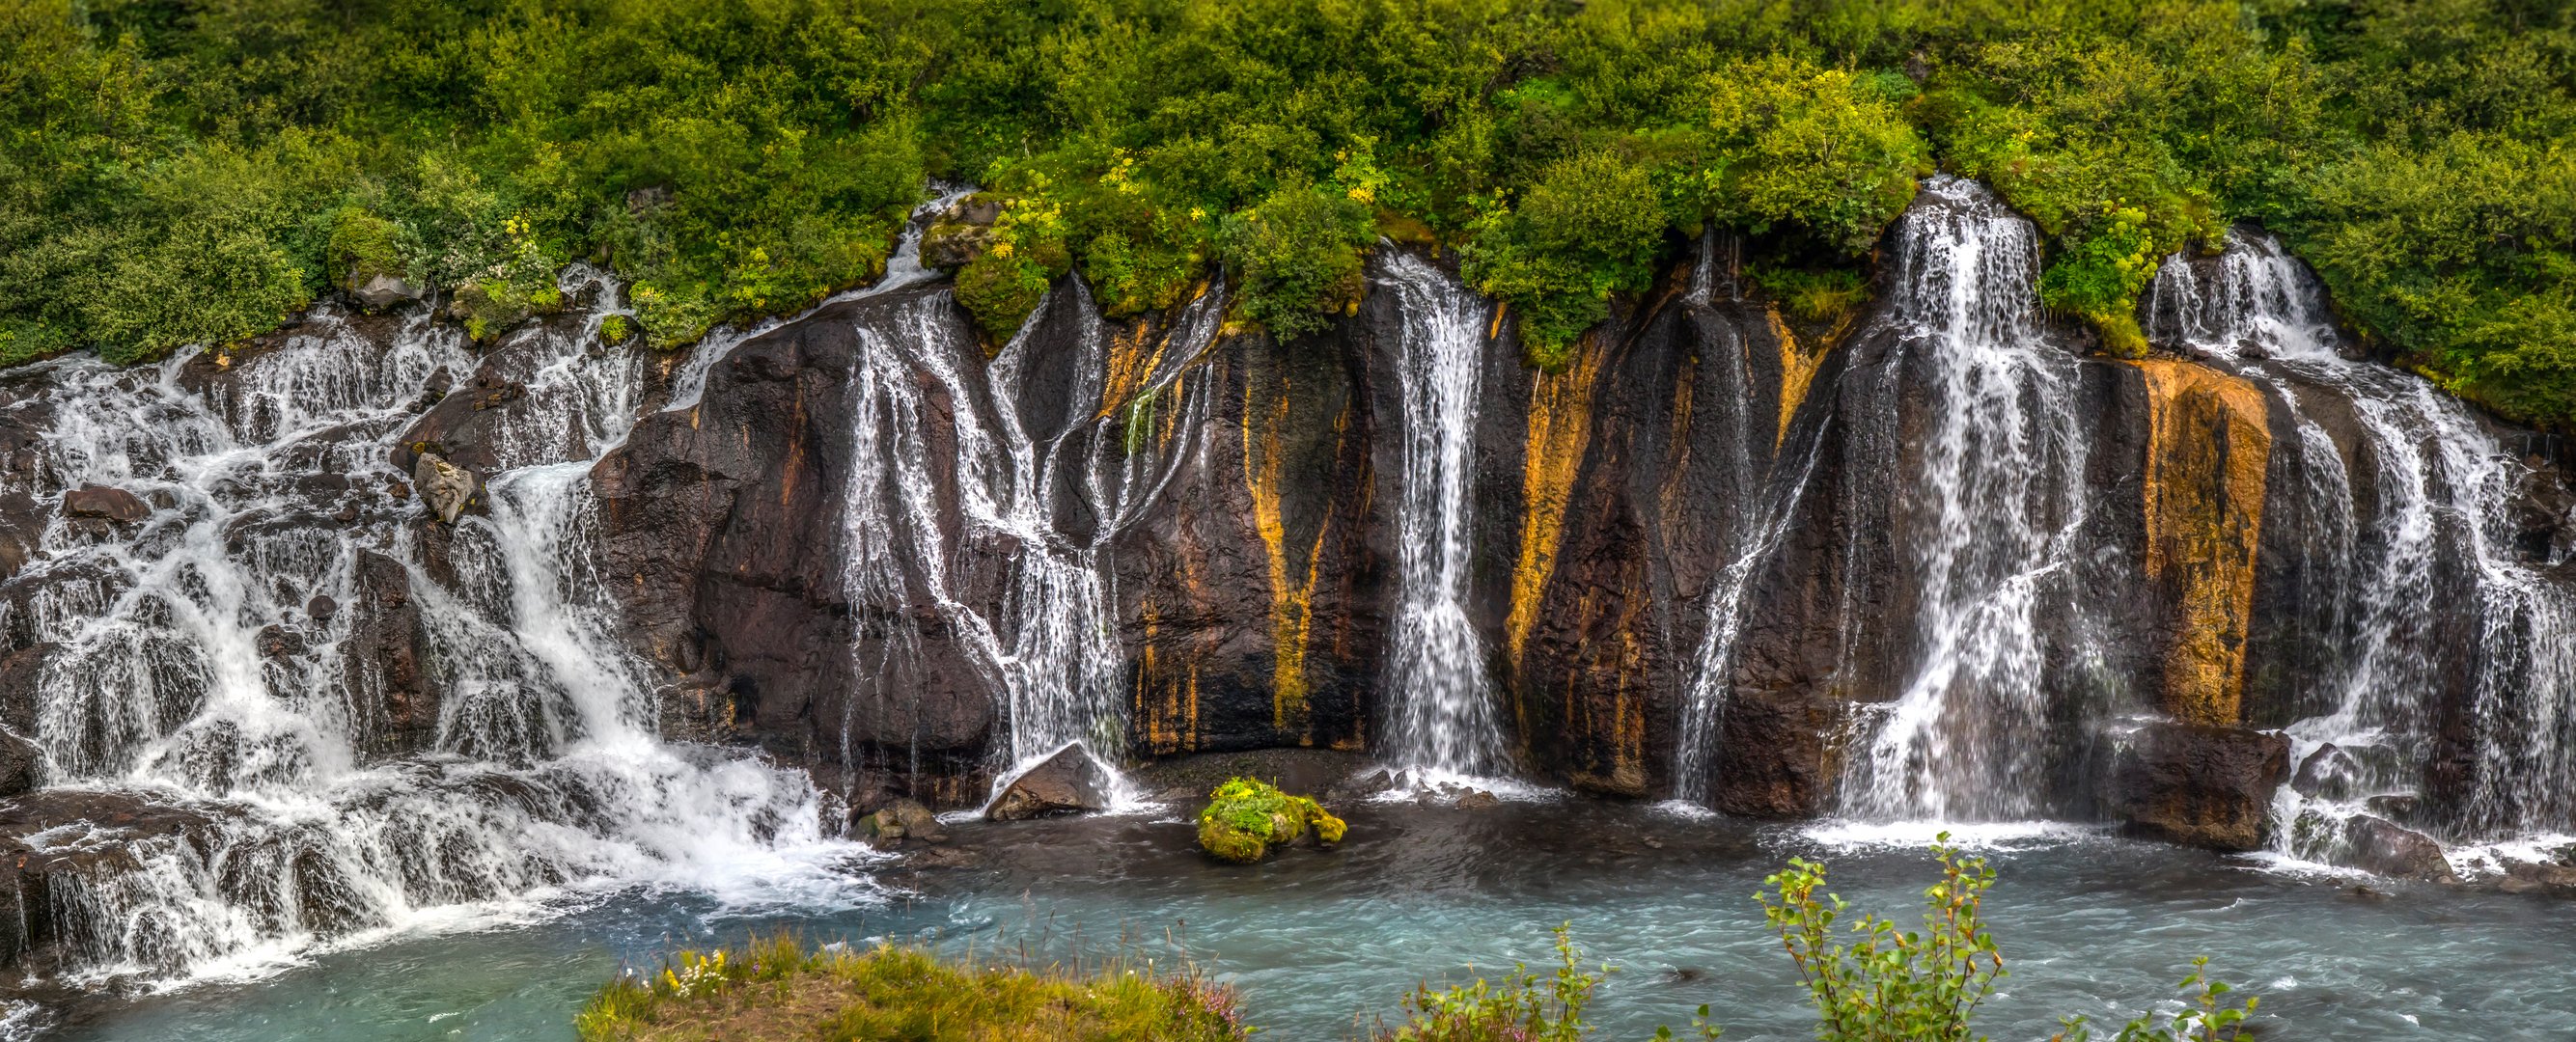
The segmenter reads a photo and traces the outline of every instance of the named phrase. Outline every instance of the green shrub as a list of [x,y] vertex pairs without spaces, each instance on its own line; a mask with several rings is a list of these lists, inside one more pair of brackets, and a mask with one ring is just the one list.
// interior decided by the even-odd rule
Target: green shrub
[[1847,269],[1812,270],[1756,264],[1747,271],[1747,277],[1781,303],[1784,310],[1799,321],[1816,323],[1836,321],[1856,310],[1867,298],[1867,289],[1861,273]]
[[1198,815],[1198,841],[1203,850],[1221,860],[1238,863],[1258,862],[1275,847],[1287,845],[1305,836],[1310,827],[1324,843],[1338,843],[1346,833],[1346,823],[1322,809],[1312,798],[1291,795],[1266,782],[1238,777],[1222,783],[1211,794],[1211,802]]
[[1247,318],[1292,337],[1348,303],[1372,229],[1460,250],[1471,282],[1507,304],[1536,364],[1558,367],[1616,294],[1642,292],[1689,235],[1718,227],[1790,267],[1830,268],[1866,253],[1933,164],[1986,181],[2044,231],[2049,306],[2090,319],[2113,351],[2136,351],[2136,296],[2171,251],[2215,245],[2229,221],[2258,220],[2311,262],[2363,336],[2461,392],[2527,421],[2576,424],[2576,15],[2570,5],[2501,0],[2369,4],[2162,0],[1533,4],[1496,0],[953,4],[620,0],[381,1],[359,19],[301,0],[179,5],[26,0],[0,5],[0,328],[18,330],[0,362],[81,347],[127,362],[262,332],[363,266],[451,288],[498,281],[535,291],[573,258],[599,258],[633,281],[638,323],[658,349],[683,347],[720,321],[794,311],[878,273],[926,178],[977,183],[1026,225],[1013,251],[961,272],[958,296],[995,337],[1007,335],[1056,277],[1078,269],[1113,316],[1174,306],[1224,258]]
[[1249,210],[1225,220],[1221,237],[1223,259],[1240,274],[1237,305],[1243,318],[1261,325],[1283,343],[1323,328],[1330,316],[1356,305],[1364,289],[1362,248],[1372,241],[1375,224],[1370,206],[1347,193],[1317,186],[1283,187]]
[[394,223],[355,206],[344,206],[333,214],[329,245],[330,272],[345,286],[354,289],[382,274],[400,278],[406,273],[396,246],[399,230]]
[[[1583,968],[1581,950],[1570,941],[1570,924],[1561,924],[1553,933],[1559,963],[1545,985],[1521,963],[1511,973],[1491,982],[1483,978],[1435,993],[1426,983],[1405,998],[1406,1023],[1393,1028],[1380,1025],[1373,1034],[1377,1042],[1581,1042],[1591,1031],[1581,1018],[1594,990],[1614,969],[1604,963],[1596,971]],[[1693,1022],[1694,1031],[1704,1039],[1717,1039],[1721,1031],[1708,1022],[1709,1007],[1701,1006]],[[1670,1028],[1658,1028],[1656,1039],[1673,1038]]]
[[1519,331],[1533,364],[1552,371],[1569,364],[1574,340],[1605,317],[1612,293],[1642,291],[1654,279],[1653,259],[1662,246],[1667,222],[1660,194],[1648,169],[1619,154],[1602,149],[1568,157],[1549,165],[1511,210],[1496,210],[1478,223],[1461,271],[1476,288],[1518,310]]
[[[1996,875],[1983,859],[1962,857],[1944,832],[1932,847],[1943,876],[1927,890],[1923,931],[1901,931],[1894,922],[1867,913],[1842,932],[1834,929],[1849,904],[1826,891],[1826,866],[1799,858],[1765,880],[1766,892],[1756,894],[1817,1009],[1819,1042],[1967,1042],[1974,1037],[1973,1014],[2008,973],[2000,949],[1982,919],[1982,902]],[[2231,989],[2206,978],[2204,957],[2182,987],[2198,989],[2198,1005],[2159,1029],[2144,1018],[2125,1027],[2117,1042],[2231,1042],[2238,1037],[2233,1028],[2257,1006],[2251,997],[2237,1010],[2222,1009],[2218,1001]],[[2081,1018],[2068,1018],[2060,1042],[2079,1042],[2089,1036]]]

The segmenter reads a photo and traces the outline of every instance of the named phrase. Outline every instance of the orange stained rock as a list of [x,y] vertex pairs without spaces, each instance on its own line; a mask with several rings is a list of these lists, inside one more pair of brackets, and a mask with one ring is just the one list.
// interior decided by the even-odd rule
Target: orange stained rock
[[1306,732],[1310,724],[1305,662],[1312,624],[1312,595],[1317,581],[1322,546],[1330,527],[1330,511],[1326,511],[1307,552],[1303,578],[1292,581],[1293,564],[1280,500],[1281,430],[1291,411],[1287,381],[1282,378],[1269,409],[1259,409],[1253,381],[1246,380],[1243,434],[1244,481],[1253,509],[1253,522],[1267,556],[1274,657],[1274,728]]
[[1113,335],[1106,351],[1106,379],[1095,419],[1107,419],[1134,397],[1159,364],[1166,338],[1152,337],[1149,350],[1150,323],[1140,318],[1131,328]]
[[1593,398],[1605,348],[1603,339],[1587,334],[1578,343],[1572,364],[1562,373],[1533,372],[1527,423],[1520,556],[1513,573],[1511,607],[1506,624],[1506,647],[1509,660],[1517,671],[1528,633],[1535,624],[1538,606],[1561,549],[1564,517],[1588,441]]
[[1778,424],[1775,440],[1775,453],[1783,443],[1796,412],[1810,388],[1813,379],[1830,349],[1831,339],[1818,343],[1812,353],[1803,352],[1792,333],[1781,318],[1775,306],[1766,309],[1766,319],[1779,344],[1781,381]]
[[2150,409],[2150,434],[2144,489],[2147,578],[2174,594],[2174,640],[2163,670],[2163,707],[2177,719],[2200,724],[2234,724],[2240,719],[2245,655],[2271,439],[2263,394],[2252,382],[2192,363],[2168,360],[2133,361],[2144,375]]

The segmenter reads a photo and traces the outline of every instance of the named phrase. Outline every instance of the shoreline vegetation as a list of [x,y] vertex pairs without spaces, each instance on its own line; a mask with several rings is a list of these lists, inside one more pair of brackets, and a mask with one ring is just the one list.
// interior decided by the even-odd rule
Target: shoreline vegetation
[[[581,1042],[1010,1042],[1044,1040],[1103,1042],[1239,1042],[1259,1035],[1242,1013],[1240,994],[1185,956],[1166,965],[1137,955],[1133,945],[1096,964],[1039,961],[1025,949],[1004,960],[973,952],[946,958],[930,948],[886,942],[861,950],[837,943],[810,949],[790,934],[751,938],[742,948],[677,951],[657,968],[624,971],[601,989],[574,1020]],[[1868,913],[1840,924],[1851,907],[1828,890],[1826,866],[1799,858],[1766,879],[1758,900],[1817,1013],[1818,1042],[1971,1042],[1978,1009],[2009,973],[2000,947],[1982,919],[1983,898],[1997,876],[1982,858],[1963,856],[1944,833],[1930,849],[1941,875],[1924,893],[1925,911],[1918,931]],[[1580,1042],[1597,1036],[1583,1018],[1595,990],[1616,967],[1586,963],[1569,922],[1554,930],[1555,964],[1536,974],[1526,965],[1437,991],[1426,981],[1400,998],[1401,1024],[1368,1023],[1352,1036],[1374,1042]],[[2205,956],[2181,983],[2181,1001],[2122,1026],[2110,1042],[2244,1042],[2258,999],[2230,999],[2231,987],[2209,976]],[[1722,1038],[1719,1017],[1705,1004],[1691,1014],[1686,1034],[1666,1025],[1653,1039]],[[2051,1042],[2093,1042],[2090,1024],[2069,1016]]]
[[1236,282],[1233,320],[1291,342],[1354,302],[1364,254],[1383,238],[1451,251],[1475,288],[1507,305],[1533,364],[1562,365],[1574,338],[1710,234],[1739,247],[1750,278],[1810,320],[1856,304],[1881,233],[1935,168],[1985,180],[2045,233],[2044,303],[2095,328],[2106,352],[2143,352],[2137,301],[2166,255],[2215,249],[2232,221],[2259,221],[2319,272],[2346,320],[2373,349],[2510,418],[2567,430],[2576,411],[2576,12],[2545,0],[1115,0],[824,3],[820,0],[368,0],[8,0],[0,3],[0,366],[81,350],[124,364],[261,334],[329,294],[435,299],[479,338],[557,304],[555,272],[583,260],[626,277],[646,344],[673,350],[725,322],[791,312],[879,274],[905,216],[933,182],[978,184],[993,221],[957,269],[957,296],[988,330],[1012,328],[1050,280],[1078,270],[1112,316],[1171,307],[1219,269]]

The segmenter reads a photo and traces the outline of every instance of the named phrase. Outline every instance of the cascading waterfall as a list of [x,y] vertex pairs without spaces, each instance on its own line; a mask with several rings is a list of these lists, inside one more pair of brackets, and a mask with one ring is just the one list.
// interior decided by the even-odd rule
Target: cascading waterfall
[[1481,299],[1416,256],[1395,252],[1382,282],[1397,294],[1404,322],[1398,350],[1398,380],[1402,402],[1402,470],[1398,477],[1399,604],[1388,665],[1388,722],[1380,754],[1393,764],[1440,774],[1478,776],[1498,773],[1507,766],[1494,692],[1486,679],[1486,652],[1466,613],[1472,507],[1469,495],[1471,457],[1488,307]]
[[[2397,817],[2456,842],[2509,839],[2576,829],[2576,592],[2511,547],[2512,498],[2526,471],[2462,404],[2418,377],[2347,357],[2313,276],[2267,237],[2239,230],[2207,274],[2178,256],[2161,268],[2149,304],[2150,333],[2161,342],[2193,351],[2266,382],[2297,418],[2300,434],[2301,588],[2318,652],[2296,663],[2317,678],[2309,714],[2286,728],[2304,777],[2282,791],[2273,832],[2275,849],[2291,857],[2334,861],[2356,814]],[[2415,806],[2427,792],[2445,729],[2467,748],[2450,750],[2446,806]],[[2350,410],[2356,447],[2352,468],[2314,411],[2339,404]],[[2441,606],[2474,603],[2475,635],[2440,631]],[[2465,719],[2446,724],[2443,701],[2463,694]]]
[[[1114,635],[1103,550],[1120,527],[1135,519],[1169,481],[1186,446],[1159,457],[1125,445],[1125,412],[1107,409],[1035,441],[1012,398],[1045,315],[1034,316],[974,380],[975,340],[944,293],[905,303],[897,331],[860,327],[860,358],[851,378],[853,467],[844,516],[844,584],[852,601],[886,618],[930,610],[967,646],[969,661],[996,694],[1009,729],[1008,766],[1002,781],[1076,743],[1115,780],[1111,758],[1126,745],[1122,663]],[[1137,392],[1147,406],[1189,376],[1190,364],[1213,341],[1223,315],[1223,294],[1211,291],[1185,309],[1159,364]],[[917,673],[924,652],[911,626],[888,626],[882,661],[861,662],[860,677],[887,684]],[[1070,396],[1076,404],[1102,401],[1105,346],[1095,322],[1086,328]],[[1085,542],[1059,532],[1053,519],[1060,495],[1084,494],[1101,523]],[[992,571],[1000,576],[990,616],[960,590],[959,583]],[[946,402],[945,429],[934,436],[925,391],[935,387]],[[942,503],[934,469],[954,477],[955,503]],[[1071,303],[1083,316],[1092,313],[1088,294],[1077,283]],[[1204,409],[1204,392],[1185,397],[1184,407]],[[1119,781],[1112,802],[1133,801]]]
[[2048,711],[2041,612],[2075,611],[2067,587],[2086,506],[2081,480],[2089,443],[2074,399],[2077,359],[2043,341],[2035,284],[2039,255],[2035,229],[1971,181],[1942,175],[1922,189],[1935,203],[1910,210],[1896,231],[1894,288],[1887,304],[1897,339],[1888,364],[1918,375],[1925,390],[1918,464],[1897,479],[1902,564],[1915,587],[1917,640],[1912,676],[1895,703],[1865,708],[1853,726],[1839,796],[1841,812],[1865,819],[1997,820],[2030,816],[2041,808],[2030,780],[2044,761]]
[[[29,838],[46,855],[96,855],[90,870],[55,874],[53,898],[66,980],[177,979],[269,966],[309,947],[539,899],[561,887],[655,880],[709,887],[791,885],[806,900],[865,900],[865,882],[814,871],[850,851],[821,837],[818,798],[802,774],[662,744],[653,733],[649,687],[609,631],[612,610],[591,567],[586,460],[623,437],[641,400],[641,362],[597,343],[597,319],[617,308],[614,285],[577,269],[564,288],[600,301],[578,333],[543,324],[494,349],[528,392],[488,440],[505,468],[490,476],[489,517],[464,517],[435,555],[421,539],[423,508],[382,494],[404,480],[387,458],[435,374],[472,372],[477,361],[460,335],[415,317],[384,345],[326,306],[280,346],[211,366],[190,357],[136,370],[71,359],[30,371],[51,411],[42,497],[97,483],[139,495],[151,512],[122,530],[87,518],[55,517],[25,571],[0,588],[10,649],[45,648],[36,727],[48,797],[142,806],[189,826],[166,834],[104,823]],[[423,683],[437,691],[436,755],[385,759],[384,697],[357,636],[377,601],[412,603],[429,646]]]
[[[1739,404],[1729,415],[1730,472],[1739,479],[1732,498],[1744,503],[1763,502],[1765,510],[1734,510],[1726,536],[1733,558],[1718,576],[1708,595],[1708,619],[1683,701],[1674,762],[1674,793],[1677,800],[1705,804],[1709,798],[1710,779],[1722,753],[1718,737],[1731,691],[1737,648],[1743,633],[1748,592],[1759,567],[1771,558],[1791,528],[1792,512],[1814,470],[1822,445],[1810,444],[1801,456],[1797,475],[1777,497],[1766,496],[1756,478],[1757,426],[1749,409]],[[1712,229],[1703,234],[1690,292],[1692,302],[1704,309],[1715,300],[1717,267],[1733,258],[1721,259],[1718,234]],[[1750,388],[1753,382],[1744,350],[1708,351],[1701,363],[1722,367],[1721,382],[1729,387]]]

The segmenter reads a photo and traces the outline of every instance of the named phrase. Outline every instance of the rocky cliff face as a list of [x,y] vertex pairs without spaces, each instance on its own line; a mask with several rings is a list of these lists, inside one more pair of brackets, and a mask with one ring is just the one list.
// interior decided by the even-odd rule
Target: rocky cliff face
[[[2321,673],[2320,656],[2351,657],[2352,628],[2318,621],[2320,612],[2368,612],[2332,574],[2362,566],[2319,530],[2384,528],[2372,456],[2408,443],[2364,435],[2382,400],[2405,390],[2162,340],[2174,353],[2134,362],[2092,355],[2081,332],[2036,310],[2017,221],[1971,189],[1930,193],[1891,241],[1874,305],[1832,328],[1794,333],[1774,306],[1721,271],[1684,268],[1579,343],[1563,372],[1524,365],[1509,315],[1486,329],[1468,493],[1475,507],[1467,607],[1520,769],[1597,794],[1699,799],[1734,814],[2126,815],[2124,808],[2196,806],[2174,792],[2180,769],[2145,772],[2112,722],[2170,720],[2189,727],[2158,731],[2157,764],[2204,760],[2191,741],[2330,715],[2352,683]],[[901,443],[853,439],[871,335],[921,337],[922,322],[965,327],[937,283],[836,306],[744,344],[718,363],[695,407],[651,417],[596,467],[616,587],[637,643],[676,678],[672,720],[823,768],[863,801],[877,791],[969,803],[1010,759],[1018,687],[996,675],[995,648],[1018,647],[1031,541],[1078,554],[1103,583],[1092,627],[1103,630],[1128,753],[1152,756],[1294,744],[1368,749],[1385,716],[1401,553],[1393,512],[1401,493],[1405,393],[1392,352],[1404,334],[1397,293],[1376,292],[1325,332],[1292,344],[1214,328],[1220,306],[1126,322],[1102,319],[1075,284],[1063,284],[1008,346],[948,333],[938,362],[909,362],[924,419]],[[936,557],[908,563],[899,595],[857,589],[850,574],[852,478],[866,453],[913,453],[925,487],[898,489],[947,540]],[[2429,763],[2429,799],[2465,807],[2478,669],[2449,666],[2489,643],[2465,632],[2426,634],[2427,679],[2467,674],[2414,704],[2440,747]],[[975,521],[989,476],[961,480],[960,439],[1015,425],[1044,500],[1042,532]],[[2505,496],[2518,527],[2496,543],[2537,569],[2564,559],[2565,495],[2549,472],[2515,465]],[[2161,832],[2239,846],[2270,826],[2168,822]],[[2424,558],[2436,589],[2479,553],[2462,540]],[[2154,775],[2157,793],[2124,791],[2122,780]]]

